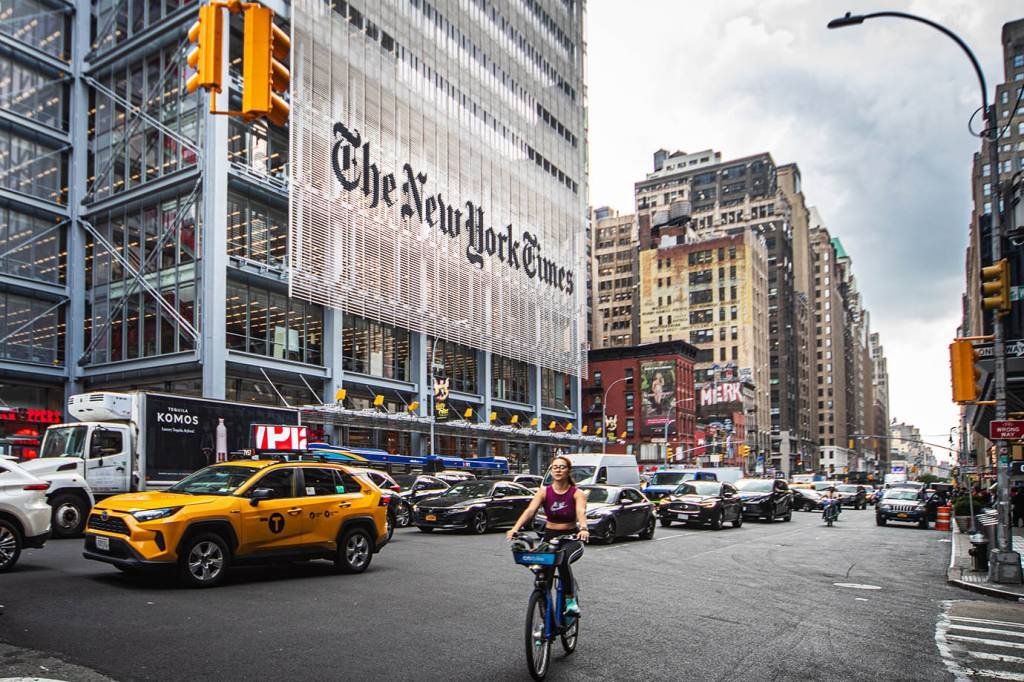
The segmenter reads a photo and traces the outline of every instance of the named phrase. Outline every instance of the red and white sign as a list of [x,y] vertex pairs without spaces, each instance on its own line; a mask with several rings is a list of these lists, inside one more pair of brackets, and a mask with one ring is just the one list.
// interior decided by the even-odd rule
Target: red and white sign
[[709,406],[722,403],[742,402],[741,382],[730,382],[711,385],[706,385],[701,390],[701,406]]
[[995,440],[1021,440],[1024,436],[1024,420],[1000,420],[1000,421],[990,421],[990,439]]
[[307,448],[307,427],[290,425],[254,425],[254,442],[256,450],[303,450]]

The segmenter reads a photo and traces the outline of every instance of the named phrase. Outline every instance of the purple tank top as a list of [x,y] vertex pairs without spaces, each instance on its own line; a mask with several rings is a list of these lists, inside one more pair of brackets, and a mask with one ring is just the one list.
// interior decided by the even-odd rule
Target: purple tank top
[[549,485],[545,488],[544,509],[548,521],[559,523],[571,523],[576,521],[576,505],[574,496],[577,489],[574,485],[570,486],[566,492],[560,494],[554,491],[553,486]]

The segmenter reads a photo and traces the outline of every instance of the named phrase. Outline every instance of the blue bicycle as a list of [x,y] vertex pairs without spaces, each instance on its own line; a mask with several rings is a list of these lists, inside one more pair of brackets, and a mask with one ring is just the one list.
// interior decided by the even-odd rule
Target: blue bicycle
[[[565,550],[560,547],[562,542],[579,539],[575,536],[566,536],[539,543],[540,538],[516,534],[512,547],[515,563],[528,567],[535,575],[534,588],[529,600],[525,631],[526,656],[531,676],[536,680],[543,680],[549,667],[551,644],[558,637],[567,656],[575,650],[579,634],[579,616],[563,613],[565,606],[565,590],[560,577],[556,576],[555,569],[560,563]],[[552,595],[552,576],[554,583],[554,595]],[[575,592],[578,602],[579,594],[578,588]]]

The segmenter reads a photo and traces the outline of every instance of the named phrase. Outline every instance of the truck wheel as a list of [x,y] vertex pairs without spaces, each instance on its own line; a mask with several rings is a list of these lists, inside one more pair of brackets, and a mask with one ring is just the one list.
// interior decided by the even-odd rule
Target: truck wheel
[[86,502],[76,495],[71,493],[58,493],[48,501],[52,508],[51,529],[54,538],[71,538],[80,536],[84,531],[86,524],[89,510]]
[[204,588],[220,584],[225,578],[230,560],[230,552],[224,539],[216,533],[198,533],[187,540],[182,546],[179,555],[179,574],[182,580],[190,586]]
[[16,526],[5,520],[0,519],[0,573],[10,570],[17,562],[20,555],[22,542],[21,534]]

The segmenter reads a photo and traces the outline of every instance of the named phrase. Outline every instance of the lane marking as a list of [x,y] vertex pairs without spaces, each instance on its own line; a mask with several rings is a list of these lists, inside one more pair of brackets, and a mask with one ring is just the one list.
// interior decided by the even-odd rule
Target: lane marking
[[954,616],[949,619],[952,621],[1002,626],[1024,630],[1024,623],[1003,621],[965,617],[958,617]]
[[1024,674],[982,669],[972,669],[972,677],[991,678],[1007,680],[1024,681]]
[[1024,638],[1024,632],[1014,632],[1006,630],[973,626],[954,624],[949,625],[949,630],[963,630],[973,632],[998,634],[1018,638]]
[[949,611],[955,602],[951,600],[944,600],[936,625],[935,634],[935,642],[947,671],[953,676],[956,682],[966,682],[968,678],[966,672],[957,661],[947,640],[946,630],[950,623]]
[[883,589],[879,586],[865,584],[851,583],[847,583],[837,582],[832,585],[839,587],[852,589],[869,590],[879,590]]
[[951,640],[969,642],[976,642],[997,647],[1019,649],[1024,650],[1024,643],[1009,642],[1001,640],[995,640],[991,639],[947,634],[947,640]]

